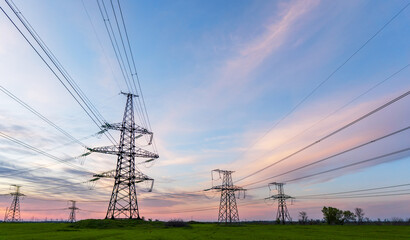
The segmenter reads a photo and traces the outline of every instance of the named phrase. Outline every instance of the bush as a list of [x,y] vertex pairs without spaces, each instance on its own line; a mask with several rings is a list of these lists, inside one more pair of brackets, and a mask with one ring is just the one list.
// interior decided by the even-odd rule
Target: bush
[[116,220],[106,219],[86,219],[88,220],[83,220],[75,222],[76,223],[71,224],[71,227],[76,228],[100,229],[106,229],[125,228],[132,228],[140,224],[145,224],[144,221],[136,219],[120,219]]
[[165,223],[166,228],[167,227],[188,227],[189,225],[189,224],[185,222],[181,219],[172,219]]

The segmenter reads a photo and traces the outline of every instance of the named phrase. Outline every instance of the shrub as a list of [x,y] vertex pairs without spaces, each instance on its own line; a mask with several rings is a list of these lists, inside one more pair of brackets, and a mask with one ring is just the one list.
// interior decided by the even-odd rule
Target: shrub
[[188,227],[189,225],[189,224],[185,222],[181,219],[172,219],[165,223],[166,228],[167,227]]

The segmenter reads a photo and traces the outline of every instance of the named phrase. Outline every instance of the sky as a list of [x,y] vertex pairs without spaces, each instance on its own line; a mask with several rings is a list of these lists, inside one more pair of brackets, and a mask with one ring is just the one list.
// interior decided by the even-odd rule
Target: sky
[[[322,206],[331,206],[346,210],[361,207],[370,219],[398,217],[410,218],[409,187],[387,189],[388,194],[403,193],[408,195],[347,198],[308,199],[303,196],[397,185],[410,183],[410,150],[383,157],[377,157],[409,148],[410,131],[407,130],[321,162],[289,173],[284,173],[408,127],[410,123],[410,96],[406,96],[322,141],[315,142],[405,93],[410,89],[410,30],[408,26],[410,15],[409,1],[341,1],[140,1],[120,0],[154,137],[160,158],[148,165],[137,159],[139,170],[156,180],[153,191],[148,193],[146,184],[138,184],[138,201],[141,215],[146,218],[165,220],[180,218],[187,220],[216,221],[218,216],[219,192],[203,191],[221,183],[216,174],[212,180],[211,169],[232,170],[234,184],[248,189],[245,198],[237,201],[240,220],[274,220],[278,204],[263,199],[276,192],[268,188],[269,182],[285,182],[285,193],[296,198],[287,208],[295,221],[300,211],[306,211],[309,218],[322,219]],[[105,119],[111,123],[121,122],[126,99],[120,92],[127,89],[96,1],[86,0],[61,1],[31,0],[15,0],[14,3]],[[4,212],[11,202],[12,184],[19,184],[24,195],[21,203],[22,219],[67,219],[68,200],[78,200],[78,219],[104,218],[112,190],[113,180],[104,178],[91,185],[92,174],[115,169],[116,157],[97,153],[71,160],[70,165],[63,164],[15,144],[3,137],[0,141],[0,212]],[[106,137],[95,135],[99,130],[7,18],[4,13],[0,11],[0,85],[89,147],[111,145]],[[87,150],[64,136],[0,91],[0,132],[63,159],[68,159],[85,154]],[[6,2],[1,0],[0,7],[23,29]],[[312,143],[311,147],[287,158],[291,154]],[[119,134],[113,131],[112,135],[118,140]],[[324,174],[315,173],[332,170]]]

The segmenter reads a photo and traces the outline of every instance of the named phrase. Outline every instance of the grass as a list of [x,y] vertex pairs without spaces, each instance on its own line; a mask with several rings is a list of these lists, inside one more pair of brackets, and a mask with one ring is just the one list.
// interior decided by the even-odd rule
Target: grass
[[332,226],[324,225],[287,225],[247,224],[232,226],[226,226],[209,223],[206,224],[196,223],[191,224],[187,227],[168,227],[162,222],[126,221],[98,220],[84,220],[73,224],[65,223],[0,223],[0,239],[5,239],[9,240],[17,239],[21,240],[28,239],[138,239],[156,240],[169,239],[236,239],[256,239],[260,240],[265,239],[409,239],[410,233],[410,226],[366,225],[359,226],[355,225]]

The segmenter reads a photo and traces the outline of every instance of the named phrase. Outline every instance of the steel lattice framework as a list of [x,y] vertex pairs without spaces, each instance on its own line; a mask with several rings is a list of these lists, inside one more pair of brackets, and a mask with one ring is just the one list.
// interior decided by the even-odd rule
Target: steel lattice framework
[[292,219],[288,211],[286,204],[286,200],[289,199],[294,199],[294,198],[288,195],[284,194],[284,183],[280,183],[274,182],[268,185],[270,189],[271,186],[275,186],[278,192],[278,193],[267,198],[265,199],[270,199],[277,200],[278,202],[278,206],[276,218],[278,220],[283,224],[287,221],[291,222],[293,220]]
[[120,141],[118,146],[111,146],[92,148],[88,149],[93,152],[98,152],[108,154],[113,154],[118,156],[117,165],[115,171],[105,172],[103,176],[93,175],[96,177],[114,177],[115,181],[106,216],[109,219],[119,219],[126,218],[131,219],[135,218],[140,219],[137,199],[135,183],[147,180],[153,180],[139,171],[135,165],[135,157],[155,159],[159,158],[158,154],[136,147],[134,140],[142,135],[151,135],[149,143],[151,145],[153,133],[135,124],[134,117],[133,98],[139,96],[129,93],[121,93],[127,96],[127,100],[122,123],[110,124],[106,124],[103,126],[105,129],[120,130]]
[[217,186],[213,186],[212,188],[206,190],[206,191],[211,190],[216,190],[221,192],[220,203],[218,218],[218,222],[227,224],[228,223],[240,222],[239,217],[236,200],[235,192],[241,192],[245,193],[246,190],[240,187],[233,185],[232,176],[233,171],[216,169],[212,171],[212,177],[214,172],[217,172],[222,180],[222,184]]
[[9,208],[7,209],[6,210],[4,221],[7,222],[17,222],[21,220],[20,211],[20,196],[24,196],[24,194],[21,194],[20,191],[20,186],[16,185],[11,185],[15,187],[15,191],[16,192],[10,193],[13,197],[12,202]]
[[76,207],[76,201],[70,200],[69,203],[70,201],[71,205],[68,209],[70,209],[69,220],[70,223],[72,223],[76,221],[76,212],[79,208]]

